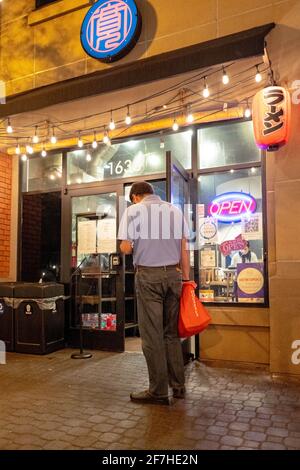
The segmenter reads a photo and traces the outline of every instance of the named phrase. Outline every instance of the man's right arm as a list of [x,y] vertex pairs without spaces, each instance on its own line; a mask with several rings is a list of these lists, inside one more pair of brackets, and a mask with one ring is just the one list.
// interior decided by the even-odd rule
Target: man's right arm
[[187,247],[187,243],[186,239],[182,239],[181,244],[181,261],[182,277],[183,281],[186,281],[190,279],[190,257],[189,252]]

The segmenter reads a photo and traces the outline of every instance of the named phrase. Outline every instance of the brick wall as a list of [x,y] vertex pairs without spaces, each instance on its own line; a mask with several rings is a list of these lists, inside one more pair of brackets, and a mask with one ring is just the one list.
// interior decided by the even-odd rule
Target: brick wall
[[12,180],[12,164],[11,157],[0,153],[0,278],[4,278],[9,277],[10,265],[10,239],[11,209],[11,192],[12,188],[11,184]]

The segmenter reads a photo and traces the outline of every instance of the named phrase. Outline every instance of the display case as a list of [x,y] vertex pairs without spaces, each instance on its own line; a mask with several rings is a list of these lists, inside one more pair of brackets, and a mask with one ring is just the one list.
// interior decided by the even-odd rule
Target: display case
[[84,347],[92,349],[97,349],[117,351],[122,351],[124,348],[124,311],[122,303],[121,274],[121,265],[119,256],[115,254],[93,254],[85,257],[72,275],[71,289],[72,293],[72,306],[70,320],[71,343],[74,346],[78,345],[79,337],[78,331],[81,323],[83,333]]

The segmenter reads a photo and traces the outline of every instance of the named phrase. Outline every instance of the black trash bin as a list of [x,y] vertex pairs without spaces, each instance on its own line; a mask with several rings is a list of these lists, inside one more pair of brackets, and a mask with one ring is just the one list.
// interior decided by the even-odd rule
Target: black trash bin
[[14,318],[13,305],[14,289],[15,283],[0,283],[0,340],[5,342],[6,347],[6,351],[10,352],[14,351]]
[[47,354],[65,347],[64,333],[64,286],[60,284],[46,283],[23,283],[21,284],[16,284],[14,292],[15,322],[15,351],[20,353],[41,354]]

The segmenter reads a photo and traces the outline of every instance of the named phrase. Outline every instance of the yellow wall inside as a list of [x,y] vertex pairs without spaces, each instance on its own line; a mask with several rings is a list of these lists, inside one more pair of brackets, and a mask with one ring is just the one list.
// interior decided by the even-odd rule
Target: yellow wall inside
[[[20,0],[13,2],[5,0],[1,5],[1,60],[0,79],[5,81],[7,86],[7,96],[56,82],[91,73],[111,66],[88,57],[80,45],[80,30],[82,21],[89,7],[88,0],[61,0],[34,12],[35,0]],[[299,4],[299,0],[251,0],[174,0],[137,0],[143,19],[142,34],[136,47],[123,59],[115,65],[131,62],[143,58],[216,38],[270,22],[280,23],[287,10],[291,10],[295,4]]]

